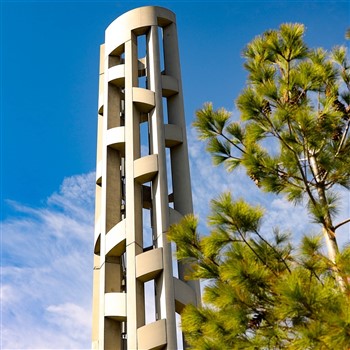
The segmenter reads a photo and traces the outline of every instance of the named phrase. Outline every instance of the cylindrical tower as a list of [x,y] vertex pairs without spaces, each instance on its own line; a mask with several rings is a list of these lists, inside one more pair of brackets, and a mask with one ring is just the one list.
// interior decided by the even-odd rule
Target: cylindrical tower
[[94,264],[93,311],[93,349],[179,349],[176,325],[176,313],[180,314],[187,303],[197,304],[200,298],[198,282],[184,280],[184,266],[174,263],[172,248],[166,237],[169,225],[178,221],[182,216],[192,212],[192,202],[187,143],[175,15],[167,9],[149,6],[129,11],[115,20],[107,29],[105,35],[105,44],[101,46],[98,122]]

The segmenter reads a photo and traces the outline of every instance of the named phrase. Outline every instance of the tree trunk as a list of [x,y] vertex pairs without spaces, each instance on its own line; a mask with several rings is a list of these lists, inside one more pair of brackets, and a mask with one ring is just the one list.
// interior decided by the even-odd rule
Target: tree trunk
[[337,244],[335,232],[330,213],[328,208],[328,204],[325,192],[324,184],[320,180],[320,176],[318,167],[314,155],[310,155],[310,165],[316,181],[316,185],[319,201],[323,208],[327,208],[325,212],[323,223],[323,233],[325,240],[328,252],[329,259],[333,264],[333,270],[335,274],[335,277],[341,289],[345,292],[345,286],[346,282],[342,277],[338,268],[336,264],[336,257],[339,252],[338,244]]

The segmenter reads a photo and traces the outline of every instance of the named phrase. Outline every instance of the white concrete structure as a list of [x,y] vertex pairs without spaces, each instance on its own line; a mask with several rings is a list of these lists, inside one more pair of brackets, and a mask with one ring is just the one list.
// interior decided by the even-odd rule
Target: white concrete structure
[[[166,237],[169,225],[179,220],[183,215],[192,212],[192,202],[180,67],[175,16],[171,11],[158,7],[143,7],[128,12],[116,19],[107,29],[105,35],[105,44],[101,46],[98,124],[95,235],[94,254],[93,327],[93,349],[177,349],[182,347],[177,341],[176,313],[180,313],[185,304],[199,302],[199,282],[184,282],[184,266],[178,265],[178,274],[173,271],[174,262],[171,246]],[[148,307],[153,305],[154,319],[146,324],[145,296]],[[145,291],[145,282],[154,287],[151,299]]]

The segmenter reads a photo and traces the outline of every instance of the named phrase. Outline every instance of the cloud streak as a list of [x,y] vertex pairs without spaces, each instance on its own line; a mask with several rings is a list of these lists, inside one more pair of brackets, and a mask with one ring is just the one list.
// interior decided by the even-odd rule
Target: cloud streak
[[2,332],[1,349],[90,349],[92,288],[92,273],[94,185],[95,177],[94,173],[65,178],[59,191],[50,196],[42,208],[31,208],[15,202],[9,203],[17,213],[16,217],[9,218],[2,223],[2,279],[1,300]]

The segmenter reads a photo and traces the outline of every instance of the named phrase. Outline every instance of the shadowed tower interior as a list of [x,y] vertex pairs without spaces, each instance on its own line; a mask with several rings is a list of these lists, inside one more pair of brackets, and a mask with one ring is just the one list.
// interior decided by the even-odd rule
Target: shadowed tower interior
[[200,298],[198,282],[184,280],[184,266],[174,261],[172,247],[166,237],[169,225],[178,221],[185,215],[192,212],[192,200],[178,44],[175,15],[167,9],[149,6],[127,12],[110,24],[105,33],[105,42],[100,51],[100,65],[96,185],[96,203],[95,220],[92,349],[175,349],[186,347],[178,330],[177,319],[183,308],[188,303],[197,304]]

